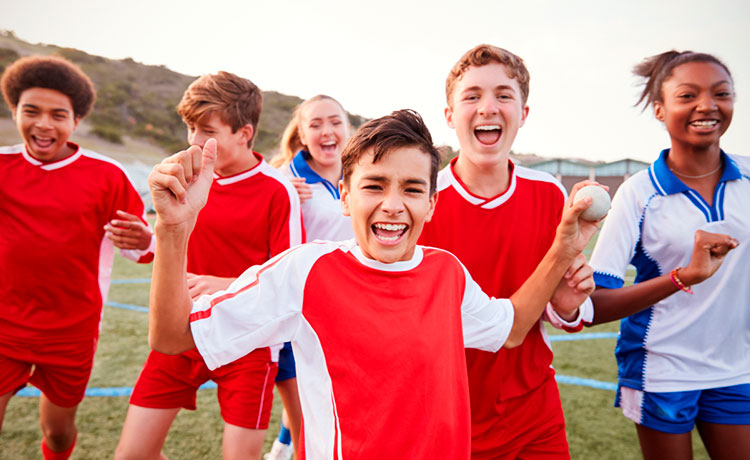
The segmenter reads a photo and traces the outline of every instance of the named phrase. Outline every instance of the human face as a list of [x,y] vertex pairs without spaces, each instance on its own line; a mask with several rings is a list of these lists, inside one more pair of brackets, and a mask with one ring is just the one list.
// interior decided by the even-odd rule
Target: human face
[[661,88],[663,102],[654,102],[655,117],[663,122],[674,144],[696,148],[718,147],[720,138],[729,127],[733,114],[734,92],[730,76],[720,65],[708,62],[690,62],[674,67],[671,77],[664,81]]
[[351,216],[355,237],[365,257],[385,263],[410,260],[413,256],[416,244],[425,222],[430,221],[436,202],[436,195],[429,195],[431,162],[429,155],[415,147],[396,148],[374,163],[372,150],[362,156],[354,168],[347,184],[341,183],[341,199],[344,215]]
[[188,142],[192,145],[196,145],[202,148],[208,139],[213,138],[217,140],[217,157],[214,170],[221,176],[228,176],[243,172],[255,165],[257,161],[247,145],[252,136],[252,129],[251,125],[246,125],[233,133],[230,125],[226,123],[215,113],[210,113],[194,123],[186,121]]
[[524,124],[529,108],[524,105],[518,81],[508,76],[504,64],[492,63],[480,67],[470,66],[458,80],[451,96],[453,105],[445,109],[445,115],[448,125],[456,130],[461,150],[460,155],[479,167],[488,167],[503,166],[507,163],[508,155],[519,128]]
[[80,118],[75,116],[70,98],[61,92],[47,88],[33,87],[22,92],[15,111],[13,117],[24,140],[28,153],[37,160],[44,162],[51,162],[61,160],[74,152],[68,147],[67,142],[70,136],[77,126]]
[[310,154],[314,163],[322,168],[338,166],[340,169],[342,149],[349,136],[349,126],[346,120],[346,115],[341,107],[336,101],[329,99],[320,99],[305,106],[300,113],[300,128],[299,132],[300,140]]

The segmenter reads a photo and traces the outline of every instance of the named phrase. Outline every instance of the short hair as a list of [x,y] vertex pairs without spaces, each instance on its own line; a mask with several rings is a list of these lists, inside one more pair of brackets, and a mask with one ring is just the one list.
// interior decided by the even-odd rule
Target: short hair
[[671,50],[645,59],[633,68],[633,74],[644,78],[644,88],[638,100],[635,105],[637,106],[645,101],[643,110],[655,102],[663,102],[662,84],[671,77],[674,69],[680,65],[691,62],[706,62],[716,64],[725,70],[733,83],[731,73],[725,64],[713,55],[688,51],[679,52],[675,50]]
[[4,98],[12,111],[16,110],[22,93],[26,90],[32,88],[45,88],[55,90],[65,95],[70,99],[75,118],[84,118],[91,110],[96,98],[96,92],[90,78],[76,65],[64,58],[56,56],[42,56],[35,55],[20,58],[14,62],[5,70],[0,81]]
[[252,147],[257,134],[257,127],[263,102],[263,95],[259,88],[249,80],[228,72],[221,71],[216,74],[203,75],[189,85],[177,107],[177,111],[186,123],[195,123],[213,114],[217,114],[222,121],[231,127],[233,134],[242,127],[248,124],[253,127],[253,137],[248,142],[248,147]]
[[522,102],[525,105],[528,99],[529,91],[530,74],[523,61],[520,57],[502,48],[487,44],[480,44],[465,53],[453,67],[449,73],[446,82],[446,98],[449,107],[452,107],[452,96],[458,79],[471,67],[479,67],[493,63],[502,64],[505,68],[507,76],[517,81],[521,92]]
[[349,139],[342,153],[342,174],[344,183],[348,186],[351,176],[356,165],[362,157],[372,149],[373,155],[373,163],[377,162],[396,148],[415,147],[430,156],[431,163],[429,192],[430,196],[435,193],[440,157],[440,153],[434,145],[429,131],[420,116],[416,111],[406,109],[393,112],[389,115],[368,121]]
[[346,112],[340,102],[329,95],[319,94],[304,101],[296,106],[293,112],[292,116],[283,133],[281,139],[278,153],[270,162],[272,167],[279,168],[290,163],[299,150],[304,147],[301,141],[299,133],[300,129],[301,115],[304,108],[315,102],[323,100],[330,100],[334,102],[341,108],[345,124],[349,122]]

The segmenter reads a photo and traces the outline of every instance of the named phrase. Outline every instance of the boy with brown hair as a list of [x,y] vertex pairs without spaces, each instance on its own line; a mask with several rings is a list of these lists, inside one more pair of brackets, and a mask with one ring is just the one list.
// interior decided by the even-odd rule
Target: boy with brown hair
[[412,111],[401,111],[365,123],[349,141],[342,156],[343,176],[340,186],[343,212],[351,216],[356,239],[343,242],[314,242],[293,248],[263,264],[246,270],[227,290],[193,300],[185,272],[186,244],[207,198],[216,159],[216,141],[210,140],[201,148],[194,146],[165,160],[148,177],[157,217],[156,230],[157,249],[150,297],[149,336],[151,347],[166,353],[178,353],[196,346],[211,369],[225,364],[262,345],[291,341],[296,357],[304,424],[301,446],[304,455],[316,459],[450,458],[468,459],[470,451],[470,420],[464,346],[491,350],[518,345],[538,318],[563,275],[596,229],[595,224],[579,220],[580,213],[592,203],[589,198],[567,205],[551,249],[526,284],[508,299],[492,299],[484,294],[455,256],[443,250],[418,246],[416,241],[435,208],[439,155],[421,118]]
[[[219,147],[211,184],[210,198],[199,218],[187,246],[187,279],[190,297],[196,298],[225,287],[248,266],[260,264],[303,240],[299,200],[290,182],[252,150],[262,105],[262,92],[250,81],[227,72],[212,75],[203,75],[189,86],[177,108],[187,126],[189,144],[202,148],[209,138],[217,139]],[[273,384],[277,369],[276,355],[280,346],[269,350],[270,343],[256,349],[249,349],[235,361],[209,371],[197,350],[193,349],[172,357],[152,350],[132,393],[129,409],[115,457],[119,459],[165,458],[161,451],[171,424],[181,407],[194,411],[197,389],[210,379],[218,384],[217,394],[225,426],[222,451],[225,459],[260,458],[273,400]]]
[[104,301],[108,291],[115,245],[127,259],[150,263],[152,234],[144,218],[144,204],[119,164],[108,158],[82,148],[69,141],[71,134],[93,106],[96,94],[91,80],[74,64],[59,57],[31,56],[19,59],[7,68],[0,81],[3,93],[24,142],[16,146],[0,148],[0,265],[0,399],[0,428],[9,399],[29,382],[41,390],[39,409],[43,436],[41,447],[45,459],[68,459],[77,440],[75,415],[91,373]]
[[[514,292],[528,280],[553,243],[556,229],[564,213],[566,192],[551,175],[515,165],[508,157],[516,135],[528,115],[529,74],[521,58],[501,48],[489,45],[480,45],[466,52],[451,70],[446,81],[447,106],[445,114],[448,125],[455,129],[460,145],[460,153],[438,176],[438,204],[432,221],[424,228],[420,243],[449,250],[459,258],[485,292],[492,296],[505,297]],[[562,408],[551,362],[553,357],[540,315],[519,348],[494,352],[466,349],[471,399],[472,425],[472,459],[569,458]],[[583,319],[591,320],[593,313],[586,291],[564,278],[543,315],[557,327],[579,331]],[[591,284],[593,272],[581,254],[572,267]]]

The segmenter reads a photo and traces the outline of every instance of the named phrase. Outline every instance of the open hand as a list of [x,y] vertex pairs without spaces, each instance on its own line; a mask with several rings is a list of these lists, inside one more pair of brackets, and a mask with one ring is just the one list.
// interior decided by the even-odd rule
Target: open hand
[[152,237],[152,233],[148,226],[142,222],[140,218],[121,210],[115,211],[120,219],[113,219],[104,226],[106,237],[112,241],[114,245],[121,249],[131,249],[144,250],[149,248]]

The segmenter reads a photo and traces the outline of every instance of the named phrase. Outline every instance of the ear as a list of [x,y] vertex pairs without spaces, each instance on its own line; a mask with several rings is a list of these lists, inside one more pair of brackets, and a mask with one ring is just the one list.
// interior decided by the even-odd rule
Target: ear
[[430,201],[430,207],[428,212],[425,218],[425,222],[430,222],[432,217],[433,216],[437,201],[438,197],[438,194],[436,190],[429,199]]
[[343,216],[351,216],[348,201],[349,192],[343,180],[340,180],[338,185],[339,185],[340,200]]
[[248,142],[252,139],[254,134],[254,130],[253,126],[249,124],[246,124],[240,128],[241,140],[246,146]]
[[78,125],[81,120],[81,116],[79,115],[74,117],[74,130],[77,129]]
[[525,105],[522,109],[521,118],[519,128],[524,126],[526,118],[528,117],[529,110],[529,106],[527,105]]
[[658,101],[654,101],[653,103],[654,115],[657,120],[664,122],[664,107],[662,103]]
[[447,124],[450,128],[455,129],[455,127],[452,120],[452,110],[449,106],[444,109],[444,114],[446,121]]

